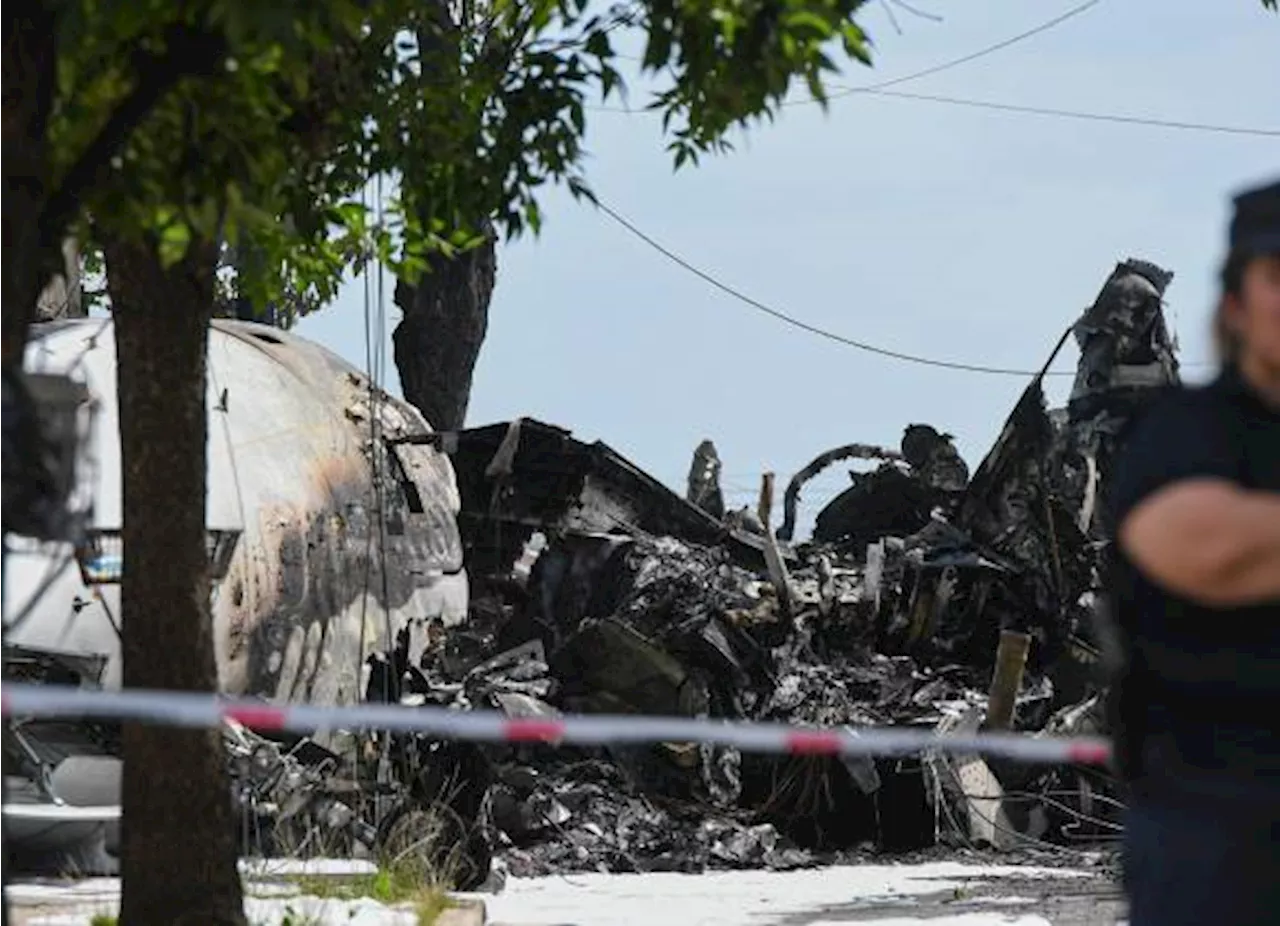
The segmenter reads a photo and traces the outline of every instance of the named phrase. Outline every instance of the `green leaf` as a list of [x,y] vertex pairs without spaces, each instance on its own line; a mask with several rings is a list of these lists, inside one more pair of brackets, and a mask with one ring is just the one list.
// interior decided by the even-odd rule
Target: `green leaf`
[[614,56],[608,32],[601,30],[591,32],[584,44],[584,48],[586,52],[598,58],[608,58]]
[[833,35],[833,23],[831,19],[811,10],[801,9],[785,14],[785,26],[788,31],[810,31],[821,40],[825,40]]
[[159,231],[158,240],[158,251],[162,266],[168,268],[179,262],[185,257],[192,240],[191,230],[185,222],[174,220],[164,225]]

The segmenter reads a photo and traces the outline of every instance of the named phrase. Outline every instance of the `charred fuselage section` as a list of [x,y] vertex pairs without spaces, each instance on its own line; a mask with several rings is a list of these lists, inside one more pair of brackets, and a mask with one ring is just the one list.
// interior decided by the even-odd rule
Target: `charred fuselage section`
[[[467,587],[456,517],[459,496],[451,464],[418,411],[372,385],[366,377],[317,345],[265,325],[218,320],[209,334],[209,497],[207,502],[216,654],[223,692],[244,697],[325,704],[355,703],[368,695],[371,660],[387,660],[405,635],[427,625],[452,626],[466,619]],[[84,318],[35,328],[26,364],[45,378],[67,377],[97,412],[93,427],[78,437],[74,485],[50,497],[85,495],[93,505],[76,536],[45,537],[30,528],[34,514],[6,510],[6,571],[4,677],[106,690],[120,684],[120,474],[114,340],[110,320]],[[388,740],[355,738],[333,730],[305,739],[272,740],[233,726],[225,731],[246,851],[312,854],[371,847],[384,821],[412,796],[394,773]],[[13,718],[5,728],[6,844],[14,862],[49,869],[110,870],[118,816],[119,734],[109,726],[46,723],[36,718]],[[21,475],[53,484],[64,469],[40,458]],[[14,448],[6,405],[6,470]]]

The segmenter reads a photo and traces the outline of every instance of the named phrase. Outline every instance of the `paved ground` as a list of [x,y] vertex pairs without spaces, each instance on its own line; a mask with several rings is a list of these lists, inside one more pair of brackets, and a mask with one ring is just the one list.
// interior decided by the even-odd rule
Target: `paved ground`
[[694,876],[668,875],[591,875],[510,882],[503,893],[488,900],[489,920],[493,926],[710,926],[839,926],[850,924],[893,926],[1113,926],[1123,919],[1123,902],[1116,884],[1096,868],[1070,869],[935,862],[909,865],[860,865],[790,873],[716,873]]
[[[1102,867],[1089,863],[1077,868],[997,864],[974,858],[962,861],[851,865],[796,872],[721,872],[698,875],[654,874],[593,874],[534,879],[510,879],[502,893],[483,897],[491,926],[840,926],[859,923],[880,926],[1116,926],[1124,911],[1118,889]],[[88,881],[49,883],[25,882],[13,886],[9,894],[12,926],[88,926],[94,913],[115,913],[119,885],[113,878]],[[292,922],[354,926],[413,926],[415,919],[409,911],[393,910],[371,901],[343,901],[256,896],[247,902],[253,926],[279,926],[292,911]]]
[[845,923],[879,924],[904,922],[933,924],[1026,923],[1047,923],[1053,926],[1112,926],[1123,921],[1124,903],[1118,886],[1108,879],[1091,876],[1084,878],[1023,878],[1016,875],[989,877],[975,875],[965,879],[962,889],[902,898],[873,898],[835,906],[814,914],[803,913],[779,921],[778,926],[833,926]]

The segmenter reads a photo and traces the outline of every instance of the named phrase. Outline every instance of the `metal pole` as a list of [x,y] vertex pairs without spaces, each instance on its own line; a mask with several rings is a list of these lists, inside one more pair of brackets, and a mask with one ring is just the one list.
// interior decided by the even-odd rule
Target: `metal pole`
[[[13,717],[5,717],[3,730],[0,730],[0,926],[9,926],[9,839],[5,832],[4,808],[9,802],[9,746],[13,724]],[[9,609],[6,605],[5,596],[9,589],[8,577],[9,569],[9,535],[0,531],[0,681],[9,680],[9,657],[5,647],[5,630],[9,620]]]

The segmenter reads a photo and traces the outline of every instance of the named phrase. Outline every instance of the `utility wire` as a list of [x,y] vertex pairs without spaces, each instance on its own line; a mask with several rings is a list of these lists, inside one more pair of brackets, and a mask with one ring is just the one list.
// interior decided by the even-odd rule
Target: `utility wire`
[[[710,274],[679,255],[643,231],[604,202],[597,200],[596,207],[609,218],[653,249],[683,269],[724,293],[754,309],[784,323],[830,341],[868,353],[919,365],[977,373],[1026,377],[1035,377],[1042,374],[1042,370],[1000,367],[934,358],[890,349],[846,336],[812,324],[757,300]],[[1075,371],[1050,370],[1043,373],[1049,376],[1075,376]],[[1181,364],[1181,366],[1201,366],[1204,364]]]
[[928,94],[867,88],[861,92],[889,98],[923,101],[1013,113],[1112,123],[1137,125],[1170,129],[1262,137],[1280,137],[1280,128],[1271,129],[1169,120],[1156,118],[1023,105]]
[[[959,57],[947,60],[918,71],[865,85],[855,86],[834,86],[834,92],[827,93],[826,99],[830,99],[888,88],[946,71],[982,58],[1049,30],[1099,4],[1102,0],[1088,0],[1047,21],[1023,32]],[[817,97],[810,97],[785,101],[781,105],[786,106],[809,105],[822,102]],[[592,108],[607,111],[634,113],[638,111],[625,107],[612,107],[603,106]]]
[[[861,94],[874,94],[889,98],[914,100],[1022,114],[1180,130],[1261,137],[1280,137],[1280,129],[1271,129],[1235,126],[1126,115],[1013,104],[949,96],[888,92],[889,88],[937,74],[975,61],[1048,31],[1098,5],[1102,0],[1088,0],[1037,26],[972,52],[905,75],[864,85],[852,86],[833,85],[832,91],[826,94],[826,100]],[[592,110],[630,114],[647,113],[652,110],[615,106],[592,106]],[[786,107],[820,104],[823,100],[811,96],[803,98],[782,101],[781,106]]]
[[[827,95],[828,99],[860,93],[870,93],[892,98],[912,99],[1059,117],[1237,134],[1278,135],[1280,131],[1262,130],[1146,118],[1050,109],[893,91],[888,88],[936,74],[977,60],[1052,29],[1098,5],[1102,0],[1088,0],[1032,28],[967,54],[909,74],[859,87],[843,87]],[[844,336],[811,324],[767,305],[730,286],[681,257],[644,232],[605,203],[597,201],[597,206],[604,214],[668,259],[733,298],[780,321],[839,344],[889,358],[922,365],[996,375],[1035,376],[1041,371],[998,367],[932,358],[893,350]],[[811,98],[806,100],[786,101],[783,106],[819,102]],[[611,111],[634,113],[631,109],[619,107],[594,107]],[[1074,376],[1070,371],[1047,371],[1047,376]]]
[[[1280,129],[1195,122],[1148,116],[1142,116],[1007,103],[998,101],[887,90],[874,86],[847,89],[842,95],[865,94],[890,99],[917,100],[970,108],[991,110],[1023,115],[1032,115],[1174,130],[1252,137],[1280,137]],[[632,115],[647,114],[651,111],[612,106],[588,107],[596,111],[618,113]],[[805,105],[818,102],[816,98],[783,101],[782,106]]]
[[[811,324],[759,301],[723,282],[688,261],[648,235],[606,204],[597,200],[597,207],[608,217],[672,262],[719,290],[756,310],[792,326],[831,341],[866,352],[914,364],[986,374],[1032,377],[1039,375],[1039,370],[998,367],[932,358],[894,350],[851,338]],[[1048,375],[1075,375],[1068,371],[1050,371]]]
[[[963,370],[967,373],[986,373],[1011,377],[1037,377],[1039,370],[1007,368],[1003,366],[989,366],[953,360],[940,360],[912,353],[892,350],[821,328],[760,302],[699,268],[646,234],[603,202],[597,201],[599,210],[668,260],[729,296],[783,323],[845,346],[895,360],[952,370]],[[1065,370],[1052,370],[1047,374],[1065,378],[1075,374]]]
[[[857,87],[837,86],[834,92],[827,94],[827,100],[858,93],[884,89],[952,69],[982,58],[1045,32],[1098,5],[1102,0],[1088,0],[1055,17],[1030,29],[970,53],[906,75]],[[813,97],[806,99],[791,101],[783,105],[803,105],[821,102]]]

